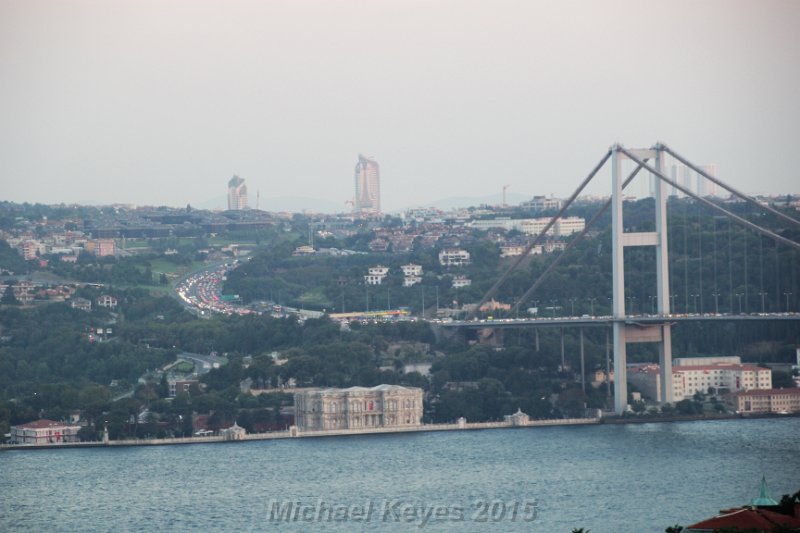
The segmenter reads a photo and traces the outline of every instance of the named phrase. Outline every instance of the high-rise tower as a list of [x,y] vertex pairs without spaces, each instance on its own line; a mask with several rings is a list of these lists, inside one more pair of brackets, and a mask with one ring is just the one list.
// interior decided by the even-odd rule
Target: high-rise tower
[[228,181],[228,210],[242,210],[247,208],[247,188],[244,182],[245,180],[235,175]]
[[359,154],[358,158],[358,162],[355,168],[355,191],[354,210],[357,215],[365,215],[367,216],[380,214],[380,190],[379,165],[375,160]]

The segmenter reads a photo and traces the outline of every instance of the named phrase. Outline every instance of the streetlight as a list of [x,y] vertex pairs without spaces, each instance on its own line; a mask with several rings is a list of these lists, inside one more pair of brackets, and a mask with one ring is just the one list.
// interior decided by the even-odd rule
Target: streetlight
[[763,291],[762,291],[758,293],[761,297],[762,309],[762,313],[765,313],[765,297],[767,293]]
[[713,298],[714,296],[715,306],[715,314],[718,315],[719,315],[718,301],[718,296],[719,298],[720,294],[715,292],[716,293],[712,293]]
[[551,301],[550,299],[552,312],[553,313],[553,317],[555,317],[555,308],[556,310],[555,303],[556,305],[556,300],[552,299]]
[[789,296],[793,294],[790,292],[785,292],[783,293],[786,299],[786,311],[789,312]]
[[697,314],[697,299],[699,295],[697,294],[691,294],[689,295],[692,299],[693,297],[693,304],[694,314]]
[[656,297],[651,295],[647,297],[648,298],[650,302],[651,306],[651,315],[654,315],[655,313],[655,301]]
[[635,314],[634,311],[634,305],[636,298],[635,296],[629,296],[625,299],[629,301],[630,313],[626,312],[626,316],[628,314],[632,315]]
[[671,312],[675,312],[675,299],[676,299],[678,295],[677,294],[673,294],[669,296],[671,302],[670,303],[670,310]]
[[743,313],[742,312],[742,299],[743,293],[736,293],[735,296],[738,297],[739,307],[739,314]]
[[574,306],[575,298],[570,298],[569,300],[571,304],[571,317],[574,316]]
[[591,316],[594,316],[594,304],[596,300],[596,298],[589,298],[591,313]]

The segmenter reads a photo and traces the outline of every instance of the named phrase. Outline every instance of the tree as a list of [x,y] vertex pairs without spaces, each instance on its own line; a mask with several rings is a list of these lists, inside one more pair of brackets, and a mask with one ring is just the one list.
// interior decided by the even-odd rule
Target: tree
[[10,280],[5,283],[7,284],[3,295],[0,299],[0,304],[9,305],[19,305],[20,303],[16,297],[14,293],[13,286],[16,282],[15,280]]

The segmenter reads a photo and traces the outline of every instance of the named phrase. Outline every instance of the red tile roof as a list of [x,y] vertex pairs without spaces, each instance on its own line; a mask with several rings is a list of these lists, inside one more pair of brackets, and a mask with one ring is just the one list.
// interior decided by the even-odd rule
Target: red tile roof
[[39,420],[20,425],[14,427],[20,428],[31,429],[42,429],[54,427],[64,427],[68,425],[68,424],[61,422],[57,422],[52,420],[44,419]]
[[679,365],[673,366],[673,373],[680,371],[718,370],[754,371],[752,372],[765,371],[769,372],[771,369],[759,367],[755,365],[741,364],[712,364],[708,365]]
[[753,529],[761,531],[770,531],[778,525],[789,528],[800,528],[800,519],[764,509],[749,507],[734,509],[724,510],[721,515],[686,527],[688,531],[702,532],[725,528]]

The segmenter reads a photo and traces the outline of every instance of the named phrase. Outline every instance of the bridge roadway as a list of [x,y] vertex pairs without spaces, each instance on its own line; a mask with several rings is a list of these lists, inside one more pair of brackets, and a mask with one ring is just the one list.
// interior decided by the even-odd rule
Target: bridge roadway
[[[597,326],[608,326],[617,321],[611,316],[578,316],[574,317],[546,317],[530,318],[476,319],[467,321],[459,320],[448,321],[444,320],[430,320],[429,322],[436,327],[478,329],[493,328],[538,327]],[[800,313],[762,313],[740,314],[719,314],[707,313],[703,314],[635,315],[629,315],[622,319],[626,324],[635,325],[642,325],[704,321],[709,322],[731,322],[772,320],[773,321],[800,321]]]

